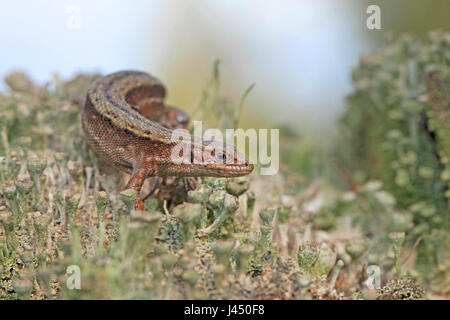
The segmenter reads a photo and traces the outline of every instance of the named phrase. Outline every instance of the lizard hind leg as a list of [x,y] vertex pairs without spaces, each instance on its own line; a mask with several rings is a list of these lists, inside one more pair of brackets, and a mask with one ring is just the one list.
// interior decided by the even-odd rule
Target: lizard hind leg
[[143,184],[146,177],[146,172],[143,170],[135,170],[137,171],[133,171],[132,175],[125,188],[126,189],[132,189],[136,191],[137,195],[135,207],[135,209],[142,210],[144,210],[144,204],[142,200],[141,199],[140,194],[142,187]]

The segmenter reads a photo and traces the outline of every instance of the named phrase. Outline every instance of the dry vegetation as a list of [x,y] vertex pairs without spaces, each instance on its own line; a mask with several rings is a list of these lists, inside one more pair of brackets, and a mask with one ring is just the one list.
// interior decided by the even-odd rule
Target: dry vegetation
[[[448,118],[449,110],[448,92],[450,39],[448,34],[431,34],[426,46],[406,37],[387,45],[385,50],[362,59],[361,64],[354,72],[356,90],[344,119],[350,134],[343,137],[368,147],[357,149],[350,160],[338,153],[332,156],[343,159],[337,170],[348,184],[339,188],[328,178],[297,170],[288,163],[300,163],[311,171],[324,164],[315,162],[317,151],[308,149],[300,154],[292,153],[291,146],[303,147],[299,137],[282,135],[281,149],[288,158],[279,175],[231,179],[202,179],[197,189],[187,192],[177,179],[166,179],[152,196],[145,201],[146,211],[132,210],[136,194],[131,190],[121,191],[127,178],[105,166],[85,144],[80,130],[79,115],[87,87],[95,76],[79,75],[66,82],[56,76],[45,86],[36,85],[20,72],[11,73],[4,79],[11,91],[0,94],[0,299],[361,299],[395,299],[448,298],[450,293],[448,248],[449,150]],[[230,104],[218,96],[218,72],[205,89],[196,118],[215,111],[221,124],[234,123],[236,114]],[[67,268],[72,265],[79,266],[81,273],[81,289],[69,290]],[[381,286],[378,290],[367,287],[368,267],[379,266]],[[387,98],[396,108],[389,108],[388,120],[370,110],[380,108]],[[430,121],[426,131],[414,125],[421,116]],[[403,91],[403,81],[412,82],[415,95]],[[432,73],[437,80],[427,88],[425,75]],[[434,140],[421,137],[433,132]],[[414,69],[418,77],[407,73]],[[406,141],[415,137],[417,144]]]

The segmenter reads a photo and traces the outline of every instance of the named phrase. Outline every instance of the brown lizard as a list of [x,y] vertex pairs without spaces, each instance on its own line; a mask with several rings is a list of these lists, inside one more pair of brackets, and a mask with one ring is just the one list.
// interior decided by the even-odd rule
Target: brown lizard
[[[162,83],[157,79],[144,72],[132,71],[121,71],[95,80],[88,89],[87,96],[82,115],[82,126],[87,141],[91,148],[109,164],[132,175],[125,189],[133,189],[137,191],[136,209],[144,210],[144,206],[140,196],[140,192],[145,179],[152,176],[163,177],[171,176],[186,177],[212,176],[217,177],[234,177],[246,175],[252,172],[254,166],[250,163],[248,159],[233,146],[217,141],[204,141],[187,133],[187,132],[175,137],[173,127],[185,127],[189,118],[184,112],[173,106],[165,106],[164,101],[166,90]],[[184,155],[185,150],[191,151]]]

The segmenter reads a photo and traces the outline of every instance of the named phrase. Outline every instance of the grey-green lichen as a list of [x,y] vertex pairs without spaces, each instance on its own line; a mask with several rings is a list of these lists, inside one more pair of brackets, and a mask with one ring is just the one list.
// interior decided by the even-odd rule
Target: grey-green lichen
[[[440,243],[446,241],[446,234],[429,222],[437,223],[441,213],[440,200],[434,203],[422,198],[407,207],[386,181],[355,182],[358,188],[345,192],[297,175],[283,173],[276,177],[198,178],[196,189],[187,191],[179,179],[163,180],[156,191],[144,201],[145,211],[133,210],[137,195],[134,190],[123,190],[127,178],[103,164],[85,144],[79,125],[80,110],[87,87],[96,75],[79,75],[65,82],[56,76],[51,82],[43,86],[36,85],[22,72],[8,74],[6,81],[12,92],[0,96],[0,299],[322,299],[367,298],[364,269],[367,264],[375,264],[382,269],[383,282],[388,288],[380,291],[379,298],[423,297],[423,292],[414,284],[407,282],[397,286],[391,281],[416,270],[404,265],[417,240],[429,232],[429,237],[418,242],[434,247],[433,258],[438,265],[435,273],[443,276],[448,272],[445,251],[440,250]],[[447,171],[438,172],[434,163],[422,163],[421,153],[406,149],[397,160],[398,172],[392,176],[401,186],[411,182],[410,167],[417,166],[417,175],[433,187],[436,176],[448,182]],[[224,116],[219,121],[219,126],[237,122],[231,103],[220,97],[218,89],[218,68],[204,94],[199,111],[213,109]],[[417,111],[417,104],[408,102],[389,116],[397,119]],[[81,289],[75,289],[67,285],[75,265],[81,272]],[[405,130],[393,128],[385,135],[393,142],[405,136]]]
[[342,140],[353,141],[339,151],[339,155],[351,170],[363,172],[368,179],[376,178],[381,180],[384,190],[395,198],[395,222],[399,226],[391,231],[407,231],[406,240],[411,245],[420,238],[417,248],[416,266],[428,280],[441,276],[438,266],[444,264],[444,252],[450,243],[448,235],[450,216],[449,178],[450,166],[450,101],[448,90],[450,83],[450,33],[442,31],[429,32],[425,41],[419,41],[408,35],[389,38],[382,50],[362,56],[358,66],[352,71],[352,78],[355,89],[348,99],[349,106],[341,121],[344,128]]

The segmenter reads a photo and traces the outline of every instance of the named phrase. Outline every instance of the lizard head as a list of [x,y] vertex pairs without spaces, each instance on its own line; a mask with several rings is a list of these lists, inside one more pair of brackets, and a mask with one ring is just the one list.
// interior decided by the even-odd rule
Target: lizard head
[[194,137],[192,145],[179,144],[175,147],[179,149],[171,155],[176,154],[180,159],[172,159],[171,165],[164,170],[166,175],[175,175],[196,176],[227,177],[234,177],[243,176],[249,174],[253,171],[254,166],[245,155],[238,150],[235,146],[227,144],[223,142],[214,140],[204,141],[200,141]]

